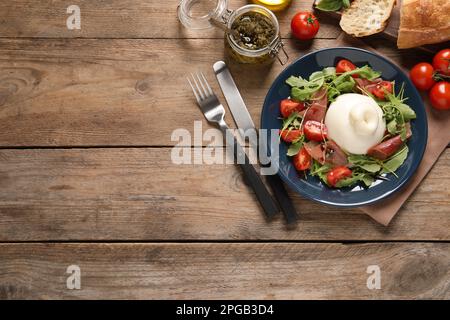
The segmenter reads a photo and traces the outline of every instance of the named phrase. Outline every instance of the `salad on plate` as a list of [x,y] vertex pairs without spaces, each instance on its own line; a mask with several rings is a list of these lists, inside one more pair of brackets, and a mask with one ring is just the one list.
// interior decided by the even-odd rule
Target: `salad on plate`
[[313,73],[307,78],[292,76],[285,81],[291,88],[290,96],[280,102],[280,111],[283,123],[280,132],[280,139],[289,144],[287,155],[292,157],[293,164],[297,171],[317,177],[328,186],[335,188],[350,187],[357,184],[369,187],[376,181],[387,179],[386,174],[391,173],[396,176],[395,172],[403,163],[408,155],[407,141],[412,135],[410,123],[417,115],[407,104],[407,99],[404,95],[404,85],[381,79],[381,74],[367,65],[356,67],[350,60],[342,59],[335,65]]

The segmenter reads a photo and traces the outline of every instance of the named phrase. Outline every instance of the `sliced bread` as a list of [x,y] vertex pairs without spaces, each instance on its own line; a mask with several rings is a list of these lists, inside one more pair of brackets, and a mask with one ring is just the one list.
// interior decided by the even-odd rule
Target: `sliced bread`
[[354,0],[351,4],[351,6],[343,11],[340,23],[341,28],[348,34],[358,37],[366,36],[378,33],[384,30],[386,26],[396,0]]

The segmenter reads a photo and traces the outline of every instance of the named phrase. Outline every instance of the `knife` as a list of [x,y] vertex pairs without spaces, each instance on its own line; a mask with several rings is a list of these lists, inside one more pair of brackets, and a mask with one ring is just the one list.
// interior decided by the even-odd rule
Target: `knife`
[[[249,129],[256,130],[256,128],[245,104],[229,70],[225,63],[222,61],[217,61],[213,66],[215,74],[228,105],[234,120],[241,134]],[[277,174],[272,175],[267,175],[267,180],[283,212],[288,225],[290,225],[296,222],[298,218],[297,213],[287,192],[280,178]],[[270,166],[270,164],[264,166]]]

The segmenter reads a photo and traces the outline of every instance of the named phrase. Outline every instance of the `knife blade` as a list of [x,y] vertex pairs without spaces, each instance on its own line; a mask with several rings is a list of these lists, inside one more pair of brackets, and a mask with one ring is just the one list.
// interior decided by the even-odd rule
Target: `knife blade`
[[239,130],[240,129],[244,131],[244,132],[249,129],[254,130],[255,126],[246,106],[239,92],[232,76],[226,64],[222,61],[217,61],[213,66],[215,74],[228,105],[234,120]]
[[[213,66],[214,71],[219,84],[238,129],[241,134],[247,130],[256,130],[256,128],[243,99],[225,62],[221,61],[217,61]],[[297,213],[278,174],[267,175],[267,180],[280,207],[283,212],[288,225],[291,225],[296,222],[298,218]],[[263,148],[266,146],[260,146]],[[265,165],[269,166],[270,164]]]

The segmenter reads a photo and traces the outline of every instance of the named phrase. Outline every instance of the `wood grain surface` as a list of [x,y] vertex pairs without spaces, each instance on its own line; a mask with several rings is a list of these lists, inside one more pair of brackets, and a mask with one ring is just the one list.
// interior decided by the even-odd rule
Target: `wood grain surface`
[[[317,204],[290,193],[300,214],[298,226],[288,229],[280,216],[271,222],[265,221],[256,200],[243,180],[239,170],[233,165],[175,165],[170,160],[173,130],[183,128],[193,133],[194,120],[202,120],[203,131],[210,127],[203,119],[186,84],[186,75],[199,69],[205,71],[214,89],[223,100],[210,68],[215,61],[225,59],[222,33],[216,30],[188,31],[177,22],[176,9],[179,0],[157,1],[142,0],[76,1],[81,9],[81,30],[70,31],[66,27],[68,0],[2,0],[0,4],[0,299],[100,299],[206,299],[334,299],[449,298],[450,193],[446,183],[449,179],[450,149],[446,150],[427,177],[388,227],[382,227],[356,209],[340,209]],[[276,64],[266,67],[245,66],[228,63],[254,120],[258,125],[262,102],[271,83],[284,67]],[[315,41],[299,42],[290,38],[289,22],[295,11],[311,8],[312,1],[294,1],[290,9],[278,15],[285,44],[292,61],[310,51],[334,46],[340,31],[334,19],[320,18],[321,27]],[[429,54],[416,50],[397,50],[394,43],[371,36],[366,42],[402,66],[409,67],[417,61],[430,59]],[[66,290],[67,266],[79,264],[82,274],[82,290]],[[379,265],[382,273],[382,290],[369,290],[366,285],[368,265]],[[230,0],[230,7],[235,9],[247,3],[243,0]],[[195,145],[206,145],[206,140]]]
[[[194,120],[203,121],[204,128],[209,128],[194,101],[193,95],[186,81],[186,75],[197,70],[204,70],[215,92],[224,101],[212,70],[213,62],[227,58],[223,51],[223,40],[203,40],[199,39],[181,40],[154,39],[150,40],[75,39],[13,39],[0,41],[0,145],[4,147],[21,146],[168,146],[176,144],[171,139],[172,130],[183,128],[193,131]],[[230,63],[231,70],[255,123],[259,124],[262,104],[269,87],[282,68],[278,63],[264,68]],[[292,40],[286,42],[292,60],[312,50],[335,46],[335,40],[316,40],[312,43],[301,45]],[[415,50],[403,55],[382,42],[374,42],[377,48],[399,64],[411,65],[419,56]],[[227,111],[226,120],[232,126],[231,114]]]
[[450,190],[441,186],[450,179],[450,150],[446,151],[428,176],[389,227],[382,227],[356,209],[341,209],[320,205],[291,194],[300,215],[298,227],[288,231],[281,218],[269,223],[264,220],[262,212],[253,194],[243,181],[239,169],[232,165],[173,165],[170,159],[171,150],[164,148],[117,148],[111,149],[1,150],[0,185],[0,241],[69,240],[251,240],[271,239],[298,240],[450,240],[450,221],[448,217],[450,204]]
[[[0,2],[0,37],[65,38],[200,38],[223,38],[223,32],[217,29],[197,31],[192,31],[182,27],[177,18],[177,7],[181,0],[156,1],[152,0],[111,0],[105,1],[77,0],[76,2],[69,0],[40,0],[37,5],[36,0],[8,0]],[[290,22],[291,16],[294,11],[311,9],[311,2],[305,1],[293,1],[289,10],[277,14],[279,20],[282,37],[290,37]],[[81,11],[81,30],[68,30],[66,26],[66,19],[70,16],[65,11],[71,4],[77,4]],[[333,22],[321,21],[321,28],[317,38],[336,38],[340,32]],[[234,10],[246,4],[246,0],[229,0],[229,8]]]
[[[312,244],[290,243],[279,244],[269,243],[204,244],[1,244],[0,246],[0,298],[7,299],[60,299],[100,298],[123,299],[241,299],[398,299],[450,299],[450,244],[437,243],[429,244],[422,243],[402,244]],[[81,270],[81,290],[66,290],[67,266],[77,264]],[[381,273],[381,290],[371,290],[367,288],[367,268],[371,265],[379,265]]]

